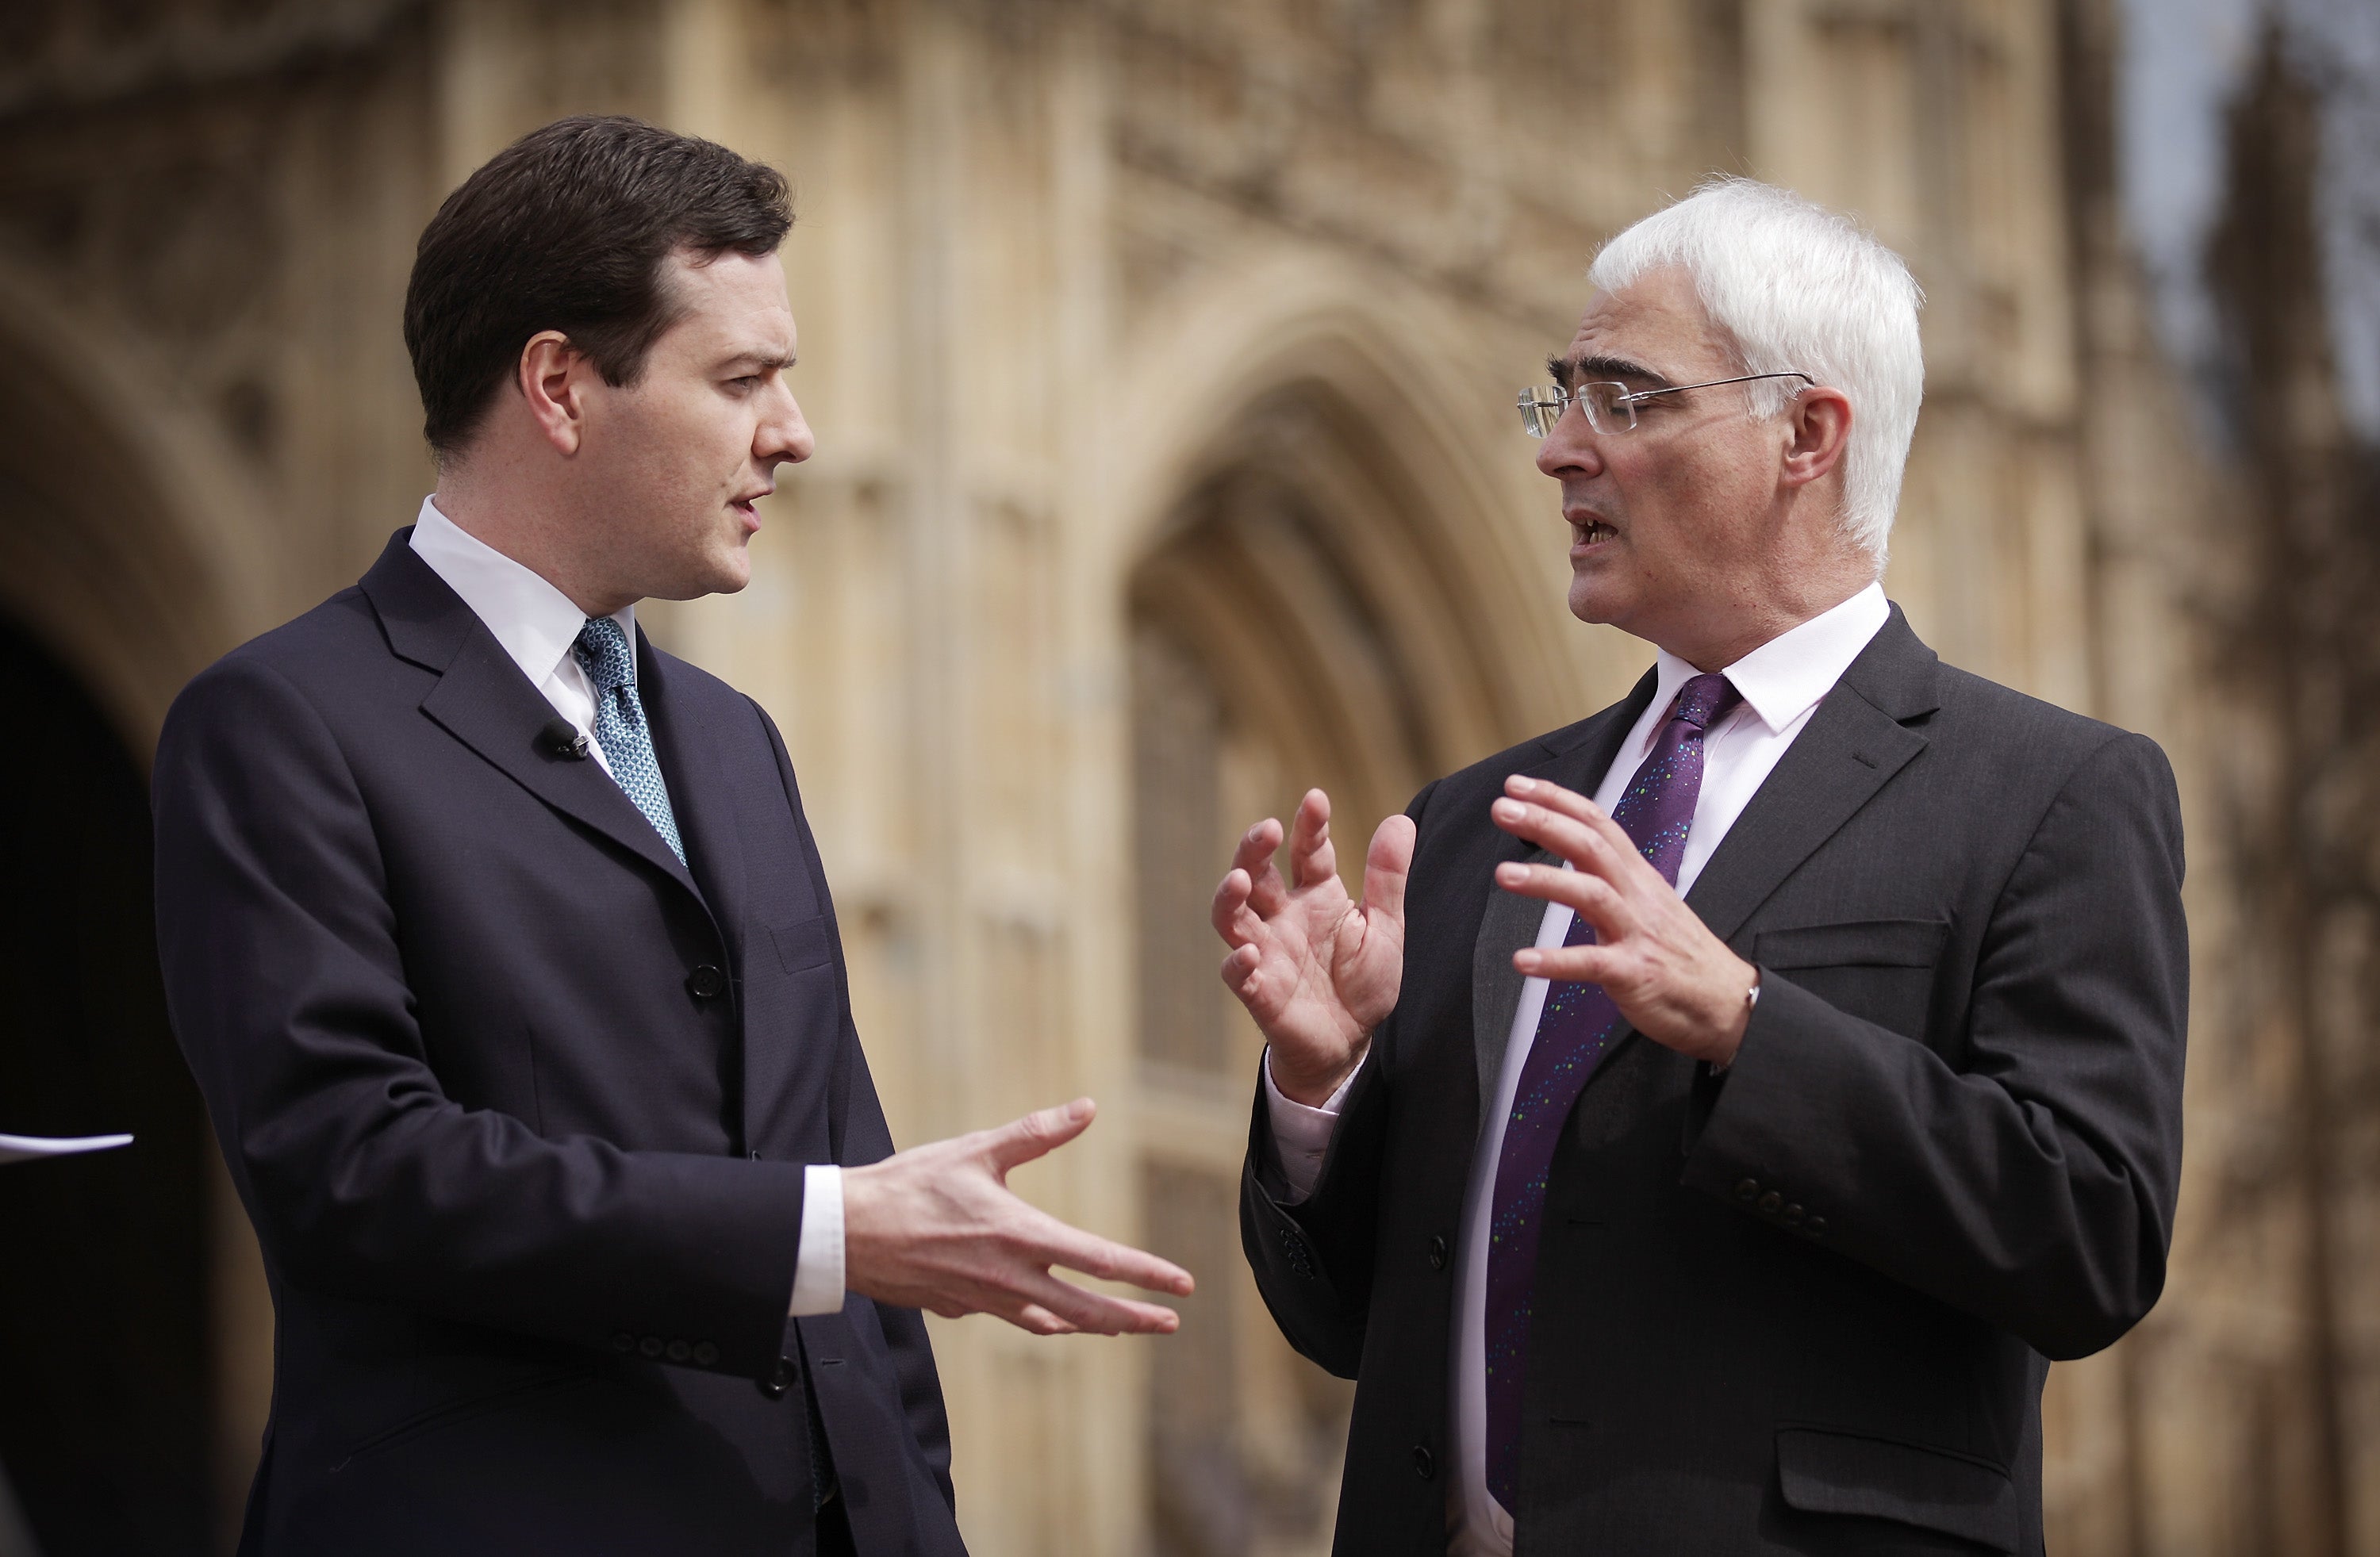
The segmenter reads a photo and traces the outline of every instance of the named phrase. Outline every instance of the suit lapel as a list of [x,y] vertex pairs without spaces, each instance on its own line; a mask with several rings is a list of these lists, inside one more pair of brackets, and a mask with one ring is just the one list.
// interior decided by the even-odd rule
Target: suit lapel
[[597,762],[552,755],[536,739],[555,712],[470,610],[409,548],[410,528],[399,531],[361,583],[396,654],[439,674],[439,680],[420,705],[423,712],[461,742],[546,803],[645,861],[700,898],[695,880],[646,818]]
[[716,729],[699,716],[688,678],[672,673],[677,662],[654,649],[640,626],[638,633],[639,694],[654,737],[656,752],[695,879],[738,954],[738,976],[749,952],[746,947],[747,853],[719,750]]
[[1826,697],[1706,863],[1687,899],[1716,935],[1730,941],[1778,887],[1929,743],[1910,723],[1937,708],[1937,658],[1912,633],[1898,605],[1887,622]]
[[[1506,891],[1492,884],[1493,868],[1512,859],[1559,866],[1560,856],[1495,829],[1497,843],[1489,865],[1491,876],[1487,905],[1475,944],[1473,985],[1475,1059],[1478,1082],[1478,1122],[1482,1129],[1495,1100],[1502,1065],[1525,981],[1512,963],[1513,953],[1535,943],[1547,910],[1543,900]],[[1618,754],[1621,746],[1654,694],[1658,677],[1649,670],[1624,701],[1590,718],[1549,757],[1531,767],[1515,770],[1528,777],[1547,778],[1591,796]]]

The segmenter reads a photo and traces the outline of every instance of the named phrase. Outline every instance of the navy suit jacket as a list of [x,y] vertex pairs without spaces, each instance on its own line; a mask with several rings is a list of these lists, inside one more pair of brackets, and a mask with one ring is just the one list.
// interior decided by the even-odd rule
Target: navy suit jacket
[[[2043,1551],[2041,1394],[2049,1359],[2082,1357],[2113,1343],[2162,1292],[2179,1185],[2188,962],[2180,803],[2157,746],[1940,664],[1895,608],[1730,828],[1685,899],[1711,930],[1760,969],[1760,999],[1723,1077],[1632,1031],[1612,1044],[1574,1104],[1548,1171],[1519,1419],[1517,1557],[1584,1552],[1690,1557],[1949,1557]],[[1462,1196],[1524,990],[1511,956],[1535,940],[1545,905],[1495,887],[1499,863],[1546,855],[1493,826],[1488,807],[1515,772],[1592,794],[1656,690],[1649,673],[1624,703],[1430,784],[1416,797],[1402,995],[1349,1095],[1312,1197],[1287,1196],[1260,1092],[1242,1191],[1244,1245],[1264,1298],[1295,1347],[1357,1383],[1336,1534],[1341,1557],[1419,1557],[1445,1552],[1449,1352]]]
[[787,1322],[808,1163],[869,1163],[892,1150],[853,1025],[832,907],[782,738],[752,700],[638,637],[640,691],[688,857],[683,865],[599,764],[550,752],[537,736],[554,713],[468,607],[411,550],[401,530],[359,585],[231,654],[194,680],[169,714],[154,766],[159,940],[172,1019],[261,1243],[277,1313],[273,1403],[242,1553],[802,1553],[813,1551],[816,1487],[832,1466],[861,1553],[957,1554],[944,1408],[920,1316],[852,1296],[839,1314]]

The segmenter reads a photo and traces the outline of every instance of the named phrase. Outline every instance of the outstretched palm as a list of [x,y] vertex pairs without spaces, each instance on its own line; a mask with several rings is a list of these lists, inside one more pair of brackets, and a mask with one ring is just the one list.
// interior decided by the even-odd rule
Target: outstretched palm
[[1213,901],[1212,923],[1232,949],[1221,967],[1222,978],[1247,1008],[1272,1047],[1273,1081],[1287,1096],[1311,1104],[1329,1094],[1362,1057],[1371,1031],[1394,1007],[1402,977],[1404,888],[1415,835],[1410,819],[1393,815],[1382,824],[1367,851],[1362,903],[1351,899],[1336,872],[1328,796],[1314,789],[1301,801],[1290,834],[1290,875],[1286,881],[1272,861],[1283,835],[1279,821],[1269,818],[1245,835]]

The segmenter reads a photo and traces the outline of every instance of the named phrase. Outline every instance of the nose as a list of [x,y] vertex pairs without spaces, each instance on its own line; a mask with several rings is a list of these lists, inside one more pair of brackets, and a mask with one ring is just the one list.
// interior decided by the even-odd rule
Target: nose
[[1535,460],[1538,469],[1546,476],[1560,480],[1573,475],[1591,477],[1602,472],[1598,436],[1594,432],[1585,410],[1574,402],[1564,409],[1551,432],[1541,442]]
[[771,465],[780,463],[800,463],[809,459],[815,451],[815,437],[791,391],[780,384],[776,398],[778,402],[757,428],[754,453],[757,460]]

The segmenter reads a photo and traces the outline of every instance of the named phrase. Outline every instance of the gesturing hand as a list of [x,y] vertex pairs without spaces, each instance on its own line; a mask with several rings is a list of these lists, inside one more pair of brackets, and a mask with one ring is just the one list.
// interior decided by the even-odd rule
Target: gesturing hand
[[1052,1264],[1180,1297],[1195,1288],[1189,1273],[1153,1255],[1082,1232],[1030,1205],[1005,1188],[1007,1172],[1076,1138],[1092,1121],[1096,1105],[1087,1098],[1024,1116],[1006,1126],[924,1145],[844,1173],[846,1287],[881,1302],[929,1310],[946,1318],[988,1311],[1036,1334],[1171,1333],[1179,1325],[1175,1312],[1161,1306],[1087,1291],[1050,1274]]
[[1498,866],[1496,882],[1506,890],[1570,905],[1597,932],[1594,945],[1519,951],[1513,964],[1524,975],[1599,984],[1632,1026],[1663,1045],[1723,1067],[1732,1061],[1748,1020],[1747,994],[1757,981],[1757,972],[1714,935],[1614,820],[1585,798],[1553,783],[1513,776],[1491,808],[1492,819],[1505,831],[1538,843],[1569,860],[1572,870],[1511,862]]
[[1272,861],[1282,837],[1280,822],[1269,817],[1245,833],[1212,902],[1212,923],[1232,949],[1221,964],[1221,977],[1252,1014],[1269,1044],[1272,1081],[1287,1097],[1311,1105],[1322,1103],[1361,1061],[1372,1031],[1394,1007],[1402,979],[1404,890],[1416,837],[1411,819],[1392,815],[1375,832],[1366,858],[1362,905],[1351,899],[1336,873],[1328,797],[1318,788],[1302,798],[1290,837],[1290,880],[1285,882]]

